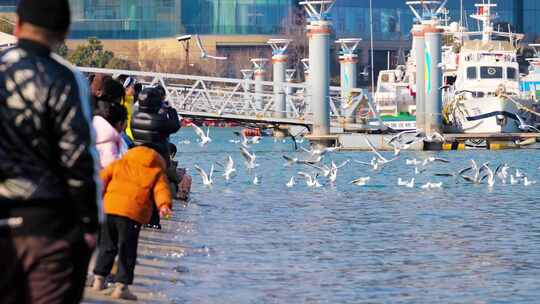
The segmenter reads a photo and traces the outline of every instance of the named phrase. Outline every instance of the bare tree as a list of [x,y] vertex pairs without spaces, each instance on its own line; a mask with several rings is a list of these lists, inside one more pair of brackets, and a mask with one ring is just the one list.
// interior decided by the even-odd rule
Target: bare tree
[[303,79],[303,68],[301,61],[304,58],[308,57],[308,52],[309,42],[306,34],[307,20],[305,12],[302,7],[295,7],[285,19],[282,24],[283,26],[283,35],[292,40],[292,41],[289,47],[289,62],[293,68],[297,70],[297,78]]

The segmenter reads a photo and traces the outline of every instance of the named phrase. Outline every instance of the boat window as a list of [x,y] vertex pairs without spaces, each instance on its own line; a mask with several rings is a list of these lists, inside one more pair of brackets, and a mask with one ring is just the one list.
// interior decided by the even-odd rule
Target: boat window
[[507,67],[507,79],[517,79],[517,73],[515,68],[513,68],[509,67],[508,69]]
[[389,75],[387,74],[382,74],[381,77],[381,82],[389,82],[390,78],[389,80]]
[[501,67],[480,67],[480,75],[482,79],[502,79],[503,73],[503,68]]
[[476,79],[477,77],[477,71],[476,67],[468,67],[467,70],[467,78],[470,79]]

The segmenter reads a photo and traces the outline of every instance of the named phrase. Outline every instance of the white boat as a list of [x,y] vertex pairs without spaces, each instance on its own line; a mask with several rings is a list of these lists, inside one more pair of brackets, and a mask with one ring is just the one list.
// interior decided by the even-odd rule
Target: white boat
[[[443,58],[450,60],[455,69],[443,67],[445,84],[443,94],[445,131],[460,133],[509,133],[526,131],[519,127],[533,119],[528,109],[533,108],[534,100],[524,97],[520,90],[519,66],[517,60],[517,43],[522,39],[524,35],[497,31],[493,29],[491,9],[497,6],[489,1],[486,3],[476,4],[478,11],[470,17],[480,21],[483,30],[476,32],[470,32],[456,33],[458,47],[446,49]],[[481,35],[481,39],[466,39],[475,35]],[[493,40],[494,35],[504,40]],[[443,62],[446,67],[450,62]],[[455,52],[454,56],[450,55]]]
[[523,94],[527,94],[533,98],[538,102],[540,99],[540,44],[529,44],[529,47],[533,48],[535,52],[535,57],[526,59],[529,61],[529,74],[523,77],[522,76],[520,88]]
[[376,91],[374,97],[376,104],[381,115],[398,115],[401,113],[406,113],[414,115],[416,111],[415,101],[412,82],[411,78],[415,75],[409,71],[406,66],[402,65],[393,70],[384,70],[379,72]]

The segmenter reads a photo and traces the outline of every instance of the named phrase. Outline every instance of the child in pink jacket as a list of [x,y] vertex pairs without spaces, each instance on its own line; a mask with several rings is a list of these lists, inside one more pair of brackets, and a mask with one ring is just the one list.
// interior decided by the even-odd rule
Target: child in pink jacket
[[123,105],[116,103],[111,103],[108,117],[103,117],[99,115],[95,115],[92,122],[96,133],[96,146],[99,156],[99,160],[100,170],[106,167],[115,160],[119,159],[127,150],[127,146],[120,133],[127,127],[127,110]]

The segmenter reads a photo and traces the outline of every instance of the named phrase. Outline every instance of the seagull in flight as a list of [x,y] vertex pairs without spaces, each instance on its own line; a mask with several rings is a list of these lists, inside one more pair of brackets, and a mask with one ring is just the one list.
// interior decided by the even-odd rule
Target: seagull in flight
[[[393,147],[394,149],[394,156],[398,156],[400,154],[401,150],[406,150],[410,148],[410,146],[422,140],[422,138],[418,136],[418,132],[415,130],[407,130],[399,133],[392,137],[387,143],[389,145]],[[404,140],[403,136],[407,134],[412,134],[412,132],[416,134],[415,138],[407,141],[404,141]]]
[[226,57],[224,57],[209,55],[207,52],[204,48],[203,46],[200,38],[199,35],[195,35],[197,45],[201,53],[201,59],[210,59],[221,60],[225,60],[229,59]]
[[329,147],[317,148],[313,148],[310,150],[305,149],[307,148],[301,147],[299,148],[306,152],[311,154],[312,158],[313,157],[323,156],[330,152],[334,152],[338,150],[340,148],[338,147]]
[[331,172],[331,168],[330,168],[326,165],[322,164],[324,165],[319,166],[314,164],[306,163],[305,165],[309,166],[318,170],[322,173],[322,176],[327,177],[329,176]]
[[218,162],[216,163],[224,168],[224,172],[222,176],[224,176],[225,180],[229,180],[235,175],[236,171],[235,167],[234,166],[234,162],[231,156],[229,154],[226,165],[224,166]]
[[356,163],[364,165],[370,166],[372,171],[375,172],[381,170],[382,170],[382,164],[378,161],[377,157],[373,157],[370,162],[362,162],[364,161],[352,160]]
[[214,165],[212,164],[209,174],[208,174],[201,168],[197,165],[194,166],[196,170],[197,170],[201,177],[203,182],[203,185],[208,186],[212,185],[213,181],[212,178],[214,169]]
[[306,185],[309,187],[313,187],[318,188],[323,186],[318,182],[317,177],[320,175],[318,174],[317,174],[313,176],[307,173],[303,172],[298,172],[298,175],[304,177],[306,181]]
[[285,155],[281,156],[288,162],[283,166],[287,166],[290,167],[295,164],[299,163],[301,161],[296,157],[290,157]]
[[341,165],[337,166],[334,161],[331,162],[331,166],[329,175],[328,176],[329,181],[332,183],[334,183],[337,179],[338,169],[342,168],[343,167],[349,163],[349,160],[344,161]]
[[487,171],[487,176],[486,174],[487,179],[488,187],[491,188],[494,186],[495,182],[495,175],[494,173],[488,165],[487,163],[484,163],[483,166]]
[[435,157],[427,157],[422,163],[423,168],[429,164],[436,162],[449,163],[450,161],[446,159]]
[[201,147],[204,146],[212,141],[212,140],[209,136],[209,132],[210,130],[208,126],[207,129],[206,133],[199,127],[193,123],[191,123],[190,126],[193,127],[194,130],[197,135],[200,139],[200,143]]
[[382,165],[389,163],[399,158],[397,157],[395,157],[391,159],[387,159],[380,154],[369,140],[367,136],[364,138],[366,142],[372,151],[375,155],[379,164]]
[[365,186],[367,183],[371,178],[369,177],[360,177],[350,182],[350,184],[353,184],[359,186]]
[[246,166],[249,169],[253,169],[259,166],[260,165],[256,164],[256,155],[244,147],[242,145],[240,148],[242,156],[244,157]]

